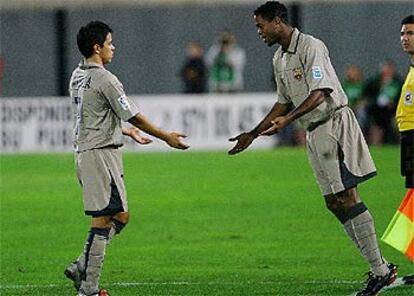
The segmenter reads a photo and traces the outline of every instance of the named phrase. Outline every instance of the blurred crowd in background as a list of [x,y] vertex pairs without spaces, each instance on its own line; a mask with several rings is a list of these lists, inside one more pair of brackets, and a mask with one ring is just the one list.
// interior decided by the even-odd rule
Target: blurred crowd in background
[[208,50],[204,56],[204,49],[200,43],[196,41],[190,42],[187,48],[187,57],[182,68],[180,73],[184,88],[183,93],[204,93],[208,92],[221,93],[232,93],[244,91],[244,83],[243,74],[246,61],[246,54],[243,48],[238,45],[235,35],[228,30],[223,30],[219,35],[216,41]]

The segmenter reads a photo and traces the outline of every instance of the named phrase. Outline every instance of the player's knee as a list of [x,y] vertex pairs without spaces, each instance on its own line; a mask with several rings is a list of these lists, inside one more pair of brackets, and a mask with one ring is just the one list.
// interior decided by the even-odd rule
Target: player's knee
[[325,204],[328,209],[332,212],[335,213],[339,210],[340,210],[340,205],[337,199],[332,195],[328,195],[326,196],[325,197]]
[[336,196],[336,198],[338,202],[338,208],[339,206],[342,211],[347,211],[352,208],[357,204],[361,202],[357,191],[355,187],[353,188],[347,189],[342,192],[338,193]]
[[333,212],[340,211],[347,211],[361,201],[357,192],[356,188],[350,188],[338,193],[325,196],[325,200],[327,208]]
[[109,216],[93,216],[91,220],[91,227],[94,228],[107,228],[111,227],[111,217]]
[[124,213],[119,213],[112,218],[112,224],[115,230],[116,234],[119,234],[125,227],[128,224],[129,220],[129,213],[127,212],[122,212]]
[[129,220],[129,213],[127,212],[119,212],[121,213],[117,213],[114,217],[113,215],[113,219],[115,219],[125,224],[128,224]]
[[351,219],[360,213],[366,210],[365,205],[361,201],[358,194],[356,188],[351,188],[339,193],[332,195],[325,196],[325,202],[328,209],[336,216],[339,221],[343,224],[348,220]]
[[331,195],[329,196],[325,196],[325,200],[326,206],[335,216],[343,225],[348,219],[348,218],[346,214],[341,205],[341,204],[335,196]]
[[118,234],[124,229],[127,224],[127,223],[122,222],[114,218],[112,221],[112,225],[115,230],[115,233]]

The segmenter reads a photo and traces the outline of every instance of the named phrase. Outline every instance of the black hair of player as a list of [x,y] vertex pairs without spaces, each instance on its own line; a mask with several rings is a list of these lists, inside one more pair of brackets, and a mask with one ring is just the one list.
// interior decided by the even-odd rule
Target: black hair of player
[[279,17],[283,22],[283,23],[288,24],[288,14],[286,6],[278,1],[267,1],[266,3],[260,6],[254,11],[254,15],[256,16],[260,16],[266,20],[270,22],[270,21],[274,20],[275,17]]
[[406,17],[402,20],[401,25],[410,24],[414,24],[414,15],[410,15]]
[[87,25],[80,28],[77,35],[77,42],[78,48],[82,55],[86,58],[88,58],[93,55],[93,48],[95,44],[103,46],[108,34],[113,32],[111,28],[106,24],[102,22],[98,21],[91,21]]

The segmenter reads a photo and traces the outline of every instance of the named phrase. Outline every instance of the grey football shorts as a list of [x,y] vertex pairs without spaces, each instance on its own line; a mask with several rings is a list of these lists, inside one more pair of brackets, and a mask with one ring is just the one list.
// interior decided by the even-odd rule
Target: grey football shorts
[[84,208],[85,214],[93,216],[98,216],[113,215],[120,212],[128,211],[128,206],[126,192],[123,177],[123,169],[122,156],[120,150],[112,147],[107,148],[93,149],[77,153],[75,156],[77,175],[82,188]]
[[360,183],[376,175],[376,169],[367,145],[353,111],[346,106],[337,110],[329,120],[319,125],[311,131],[307,131],[306,140],[307,151],[309,160],[321,191],[323,195],[335,194],[356,186]]

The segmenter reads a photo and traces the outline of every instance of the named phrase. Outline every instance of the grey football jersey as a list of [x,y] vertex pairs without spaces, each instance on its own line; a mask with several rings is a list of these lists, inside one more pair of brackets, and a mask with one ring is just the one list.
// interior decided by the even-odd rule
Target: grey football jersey
[[337,108],[347,104],[348,100],[342,88],[335,71],[331,63],[328,50],[322,41],[311,36],[301,33],[298,29],[294,29],[288,50],[284,52],[280,46],[275,53],[273,60],[274,73],[277,86],[277,101],[282,104],[291,103],[296,107],[298,106],[307,98],[311,91],[321,89],[326,89],[330,90],[330,94],[323,103],[313,110],[299,118],[298,120],[304,128],[308,128],[313,123],[323,121],[330,117]]
[[73,128],[73,147],[75,151],[81,151],[109,146],[122,146],[122,130],[121,121],[127,121],[138,113],[138,109],[134,103],[126,96],[122,85],[117,77],[100,65],[91,63],[81,64],[73,71],[70,81],[69,90],[72,103],[72,111],[74,123]]

